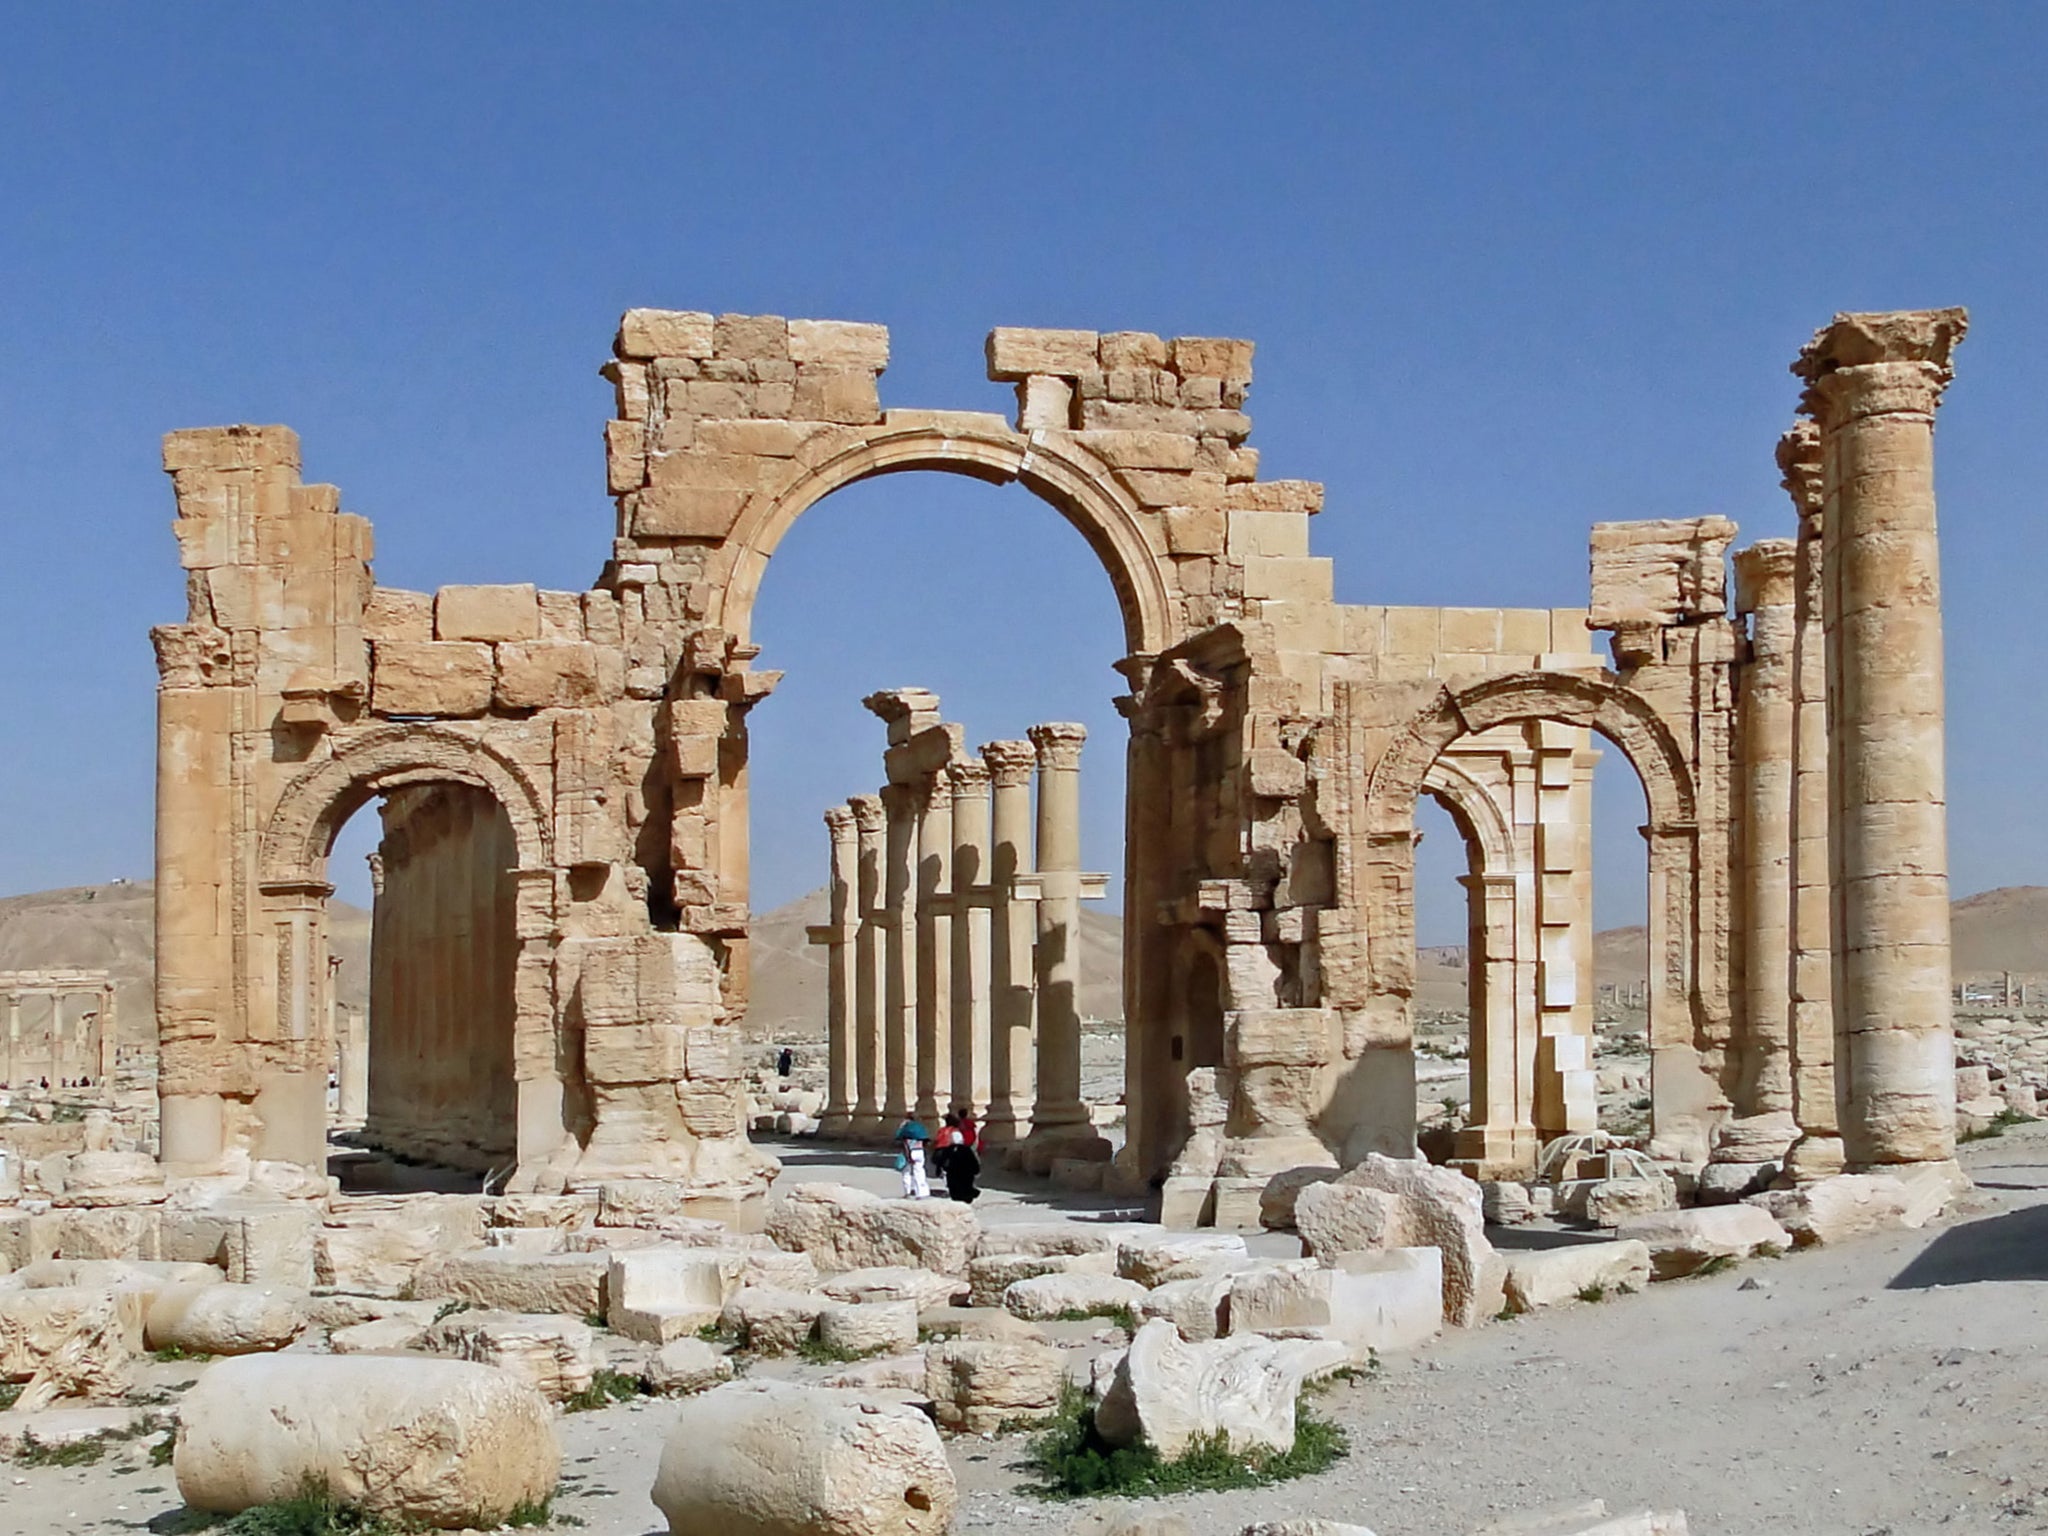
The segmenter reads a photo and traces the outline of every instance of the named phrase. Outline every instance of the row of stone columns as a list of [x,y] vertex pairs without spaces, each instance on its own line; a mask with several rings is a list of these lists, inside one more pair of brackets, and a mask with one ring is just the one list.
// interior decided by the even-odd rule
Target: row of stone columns
[[[19,1086],[48,1077],[53,1083],[90,1076],[95,1083],[105,1083],[113,1073],[116,1054],[115,991],[111,978],[101,972],[39,972],[0,973],[0,1086]],[[47,999],[49,1009],[41,1030],[25,1028],[23,1004],[38,998]],[[84,1007],[66,1007],[84,1001]]]
[[821,1134],[883,1140],[911,1113],[930,1124],[951,1107],[973,1108],[988,1142],[1099,1142],[1080,1088],[1080,900],[1105,894],[1106,878],[1081,871],[1079,837],[1079,763],[1085,732],[1079,724],[1046,724],[968,755],[960,726],[940,721],[936,694],[908,688],[873,695],[863,702],[889,725],[885,787],[825,812],[831,851],[828,921],[808,934],[828,951],[828,1084]]
[[1948,1163],[1954,1156],[1954,1058],[1945,816],[1943,660],[1933,462],[1933,417],[1951,376],[1949,359],[1967,326],[1961,310],[1839,315],[1805,348],[1793,370],[1807,382],[1801,421],[1780,443],[1779,463],[1800,519],[1797,541],[1766,541],[1737,555],[1740,606],[1753,617],[1741,708],[1748,1112],[1791,1110],[1804,1135],[1790,1157],[1794,1176],[1810,1179],[1849,1168]]

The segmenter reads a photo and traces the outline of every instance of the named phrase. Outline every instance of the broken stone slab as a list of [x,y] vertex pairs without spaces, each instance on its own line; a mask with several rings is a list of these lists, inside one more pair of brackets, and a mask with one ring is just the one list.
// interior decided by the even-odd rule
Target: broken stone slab
[[720,1328],[737,1336],[742,1347],[763,1354],[783,1354],[793,1352],[812,1334],[820,1312],[828,1301],[815,1293],[788,1291],[770,1287],[747,1287],[736,1293],[726,1304],[719,1317]]
[[[162,1168],[155,1158],[145,1153],[108,1151],[76,1151],[63,1161],[61,1188],[54,1190],[66,1205],[85,1207],[137,1206],[161,1202],[167,1193]],[[55,1160],[45,1160],[45,1170]]]
[[808,1253],[823,1272],[902,1266],[964,1277],[981,1229],[968,1206],[947,1200],[885,1200],[843,1184],[801,1184],[772,1192],[765,1217],[767,1234],[783,1249]]
[[822,1307],[817,1316],[817,1331],[820,1342],[828,1348],[854,1356],[908,1350],[917,1344],[919,1308],[909,1299],[865,1302],[838,1302]]
[[334,1202],[315,1236],[315,1275],[318,1285],[347,1291],[397,1294],[411,1285],[419,1268],[434,1257],[482,1248],[484,1241],[484,1211],[481,1197],[423,1194],[398,1196],[355,1196]]
[[1180,1455],[1194,1438],[1221,1434],[1233,1450],[1286,1450],[1295,1443],[1296,1405],[1304,1380],[1343,1361],[1343,1349],[1317,1341],[1269,1338],[1249,1333],[1203,1343],[1185,1342],[1172,1324],[1160,1318],[1142,1325],[1118,1364],[1112,1383],[1096,1408],[1095,1429],[1112,1447],[1145,1443],[1167,1459]]
[[663,1394],[686,1394],[704,1391],[733,1379],[734,1364],[722,1351],[706,1341],[695,1338],[679,1338],[666,1343],[651,1357],[645,1369],[645,1377],[650,1387]]
[[745,1262],[741,1254],[732,1250],[662,1247],[635,1249],[611,1253],[605,1291],[607,1324],[622,1336],[658,1345],[695,1333],[702,1325],[716,1321],[726,1301],[741,1288]]
[[1099,1250],[1091,1253],[1073,1254],[1005,1253],[979,1254],[970,1261],[968,1272],[968,1304],[972,1306],[996,1307],[1002,1305],[1003,1292],[1016,1281],[1048,1274],[1075,1272],[1106,1274],[1113,1272],[1115,1256],[1112,1250]]
[[973,1252],[974,1258],[1002,1255],[1075,1256],[1106,1253],[1113,1260],[1120,1242],[1134,1235],[1134,1229],[1060,1222],[1056,1223],[1017,1223],[985,1225],[980,1228]]
[[430,1326],[406,1317],[384,1317],[332,1329],[328,1340],[331,1351],[338,1355],[388,1353],[414,1351],[420,1346]]
[[1127,1239],[1118,1245],[1116,1275],[1147,1288],[1177,1280],[1189,1279],[1244,1266],[1251,1261],[1244,1239],[1234,1233],[1183,1233]]
[[561,1470],[551,1408],[538,1391],[506,1370],[461,1360],[411,1358],[398,1370],[387,1357],[295,1354],[238,1356],[209,1367],[181,1403],[173,1466],[180,1494],[192,1508],[223,1515],[296,1497],[308,1484],[323,1486],[336,1501],[439,1528],[493,1527],[519,1507],[540,1505],[552,1495]]
[[1029,1338],[1046,1343],[1047,1335],[1039,1327],[1004,1311],[949,1306],[922,1310],[919,1321],[921,1334],[932,1339],[956,1338]]
[[427,1352],[501,1368],[527,1382],[552,1402],[562,1402],[590,1388],[596,1369],[595,1332],[582,1320],[550,1314],[524,1314],[488,1310],[457,1312],[432,1325],[423,1335],[418,1347]]
[[1302,1166],[1282,1171],[1268,1178],[1260,1191],[1258,1209],[1259,1225],[1270,1232],[1295,1230],[1297,1205],[1301,1191],[1314,1184],[1330,1182],[1340,1176],[1341,1170],[1333,1164],[1328,1166]]
[[927,1353],[923,1348],[905,1353],[861,1361],[822,1381],[824,1387],[872,1394],[885,1392],[909,1395],[929,1404],[931,1400],[926,1393]]
[[443,1311],[443,1303],[335,1293],[310,1295],[305,1305],[308,1326],[315,1329],[334,1330],[380,1319],[393,1318],[403,1319],[422,1329],[432,1324]]
[[816,1288],[825,1296],[840,1302],[910,1302],[920,1311],[952,1304],[966,1293],[966,1288],[956,1277],[927,1270],[898,1266],[847,1271],[818,1283]]
[[1603,1293],[1640,1290],[1651,1281],[1651,1254],[1646,1244],[1638,1240],[1622,1240],[1510,1253],[1507,1257],[1506,1302],[1517,1314],[1581,1299],[1582,1293],[1597,1288]]
[[1686,1276],[1719,1259],[1744,1259],[1764,1250],[1787,1251],[1792,1245],[1792,1237],[1767,1211],[1749,1203],[1670,1212],[1636,1219],[1621,1226],[1618,1238],[1643,1242],[1650,1251],[1653,1280],[1666,1280]]
[[1003,1293],[1002,1306],[1011,1315],[1030,1321],[1052,1320],[1077,1314],[1085,1316],[1108,1316],[1123,1309],[1134,1312],[1148,1294],[1146,1286],[1116,1276],[1084,1272],[1064,1272],[1045,1274],[1013,1282]]
[[31,1440],[42,1448],[56,1448],[132,1434],[138,1427],[138,1416],[131,1407],[114,1406],[46,1408],[26,1413],[16,1409],[0,1411],[0,1456],[16,1456]]
[[0,1292],[0,1380],[15,1382],[30,1380],[67,1339],[80,1331],[95,1330],[110,1322],[121,1348],[130,1356],[144,1349],[144,1323],[148,1302],[146,1293],[87,1287],[52,1286]]
[[1766,1192],[1752,1197],[1748,1203],[1769,1213],[1790,1235],[1793,1245],[1800,1247],[1822,1246],[1889,1230],[1900,1230],[1925,1224],[1926,1215],[1912,1221],[1912,1196],[1904,1181],[1889,1174],[1844,1174],[1799,1185],[1787,1190]]
[[651,1496],[674,1536],[807,1536],[939,1536],[951,1526],[958,1491],[936,1430],[929,1419],[911,1407],[867,1401],[855,1393],[773,1382],[736,1382],[687,1399],[665,1441]]
[[1215,1339],[1229,1332],[1229,1302],[1238,1271],[1226,1271],[1187,1280],[1167,1282],[1148,1291],[1137,1309],[1140,1319],[1163,1318],[1174,1323],[1183,1338],[1192,1342]]
[[1537,1214],[1527,1184],[1511,1180],[1490,1180],[1482,1183],[1482,1212],[1486,1224],[1500,1226],[1520,1225],[1534,1220]]
[[996,1432],[1002,1425],[1044,1418],[1056,1409],[1065,1377],[1063,1352],[1040,1339],[1016,1337],[997,1339],[951,1339],[932,1344],[925,1352],[926,1372],[924,1390],[933,1403],[935,1416],[942,1427],[973,1434]]
[[1229,1336],[1251,1333],[1323,1338],[1342,1345],[1352,1363],[1363,1364],[1375,1351],[1413,1348],[1438,1335],[1443,1327],[1441,1251],[1422,1247],[1339,1255],[1329,1267],[1314,1260],[1291,1261],[1241,1272],[1232,1284],[1229,1303]]
[[1472,1327],[1499,1312],[1506,1268],[1484,1234],[1483,1197],[1478,1183],[1458,1172],[1417,1159],[1394,1159],[1375,1152],[1336,1181],[1304,1189],[1297,1206],[1297,1225],[1308,1253],[1327,1264],[1336,1253],[1427,1246],[1443,1252],[1443,1319],[1451,1326]]
[[26,1264],[9,1277],[8,1289],[76,1288],[133,1291],[147,1294],[174,1285],[198,1285],[223,1281],[222,1271],[210,1265],[124,1259],[48,1259]]
[[178,1285],[152,1293],[145,1317],[145,1344],[152,1350],[171,1348],[194,1354],[235,1355],[284,1349],[306,1329],[306,1293],[295,1289],[228,1283],[197,1286]]
[[417,1297],[466,1300],[486,1309],[525,1313],[556,1313],[581,1318],[604,1312],[604,1286],[611,1262],[609,1253],[537,1255],[481,1248],[474,1252],[438,1257],[420,1265],[412,1286]]

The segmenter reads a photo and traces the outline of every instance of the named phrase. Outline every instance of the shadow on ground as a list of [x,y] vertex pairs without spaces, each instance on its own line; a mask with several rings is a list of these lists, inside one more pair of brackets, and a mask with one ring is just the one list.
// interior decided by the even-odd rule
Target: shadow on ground
[[1914,1289],[2004,1281],[2048,1281],[2048,1205],[2031,1206],[1950,1229],[1937,1238],[1888,1283],[1889,1290]]

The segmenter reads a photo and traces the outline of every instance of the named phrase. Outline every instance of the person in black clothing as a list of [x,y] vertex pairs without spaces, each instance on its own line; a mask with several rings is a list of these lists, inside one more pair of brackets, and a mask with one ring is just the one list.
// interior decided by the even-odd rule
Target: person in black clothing
[[793,1050],[786,1046],[781,1049],[778,1059],[778,1076],[785,1079],[791,1075],[793,1064]]
[[944,1115],[944,1125],[937,1142],[935,1166],[944,1178],[949,1198],[959,1203],[972,1203],[979,1195],[977,1183],[981,1165],[978,1153],[971,1138],[963,1126],[963,1113],[956,1111]]

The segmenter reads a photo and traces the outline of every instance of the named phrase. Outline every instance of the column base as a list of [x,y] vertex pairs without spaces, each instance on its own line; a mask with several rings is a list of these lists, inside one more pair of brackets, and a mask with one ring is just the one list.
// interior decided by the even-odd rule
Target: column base
[[1785,1178],[1795,1184],[1811,1183],[1845,1172],[1846,1157],[1843,1141],[1837,1134],[1808,1133],[1792,1146],[1784,1160],[1783,1170]]
[[1542,1144],[1533,1125],[1496,1125],[1480,1124],[1462,1127],[1454,1137],[1452,1164],[1461,1167],[1476,1180],[1523,1178],[1534,1172]]
[[843,1109],[835,1110],[829,1108],[821,1114],[817,1134],[820,1139],[829,1140],[847,1139],[853,1132],[854,1118],[851,1112]]
[[1046,1176],[1055,1160],[1068,1160],[1109,1162],[1115,1149],[1088,1120],[1040,1127],[1035,1125],[1027,1137],[1015,1144],[1007,1161],[1034,1176]]

